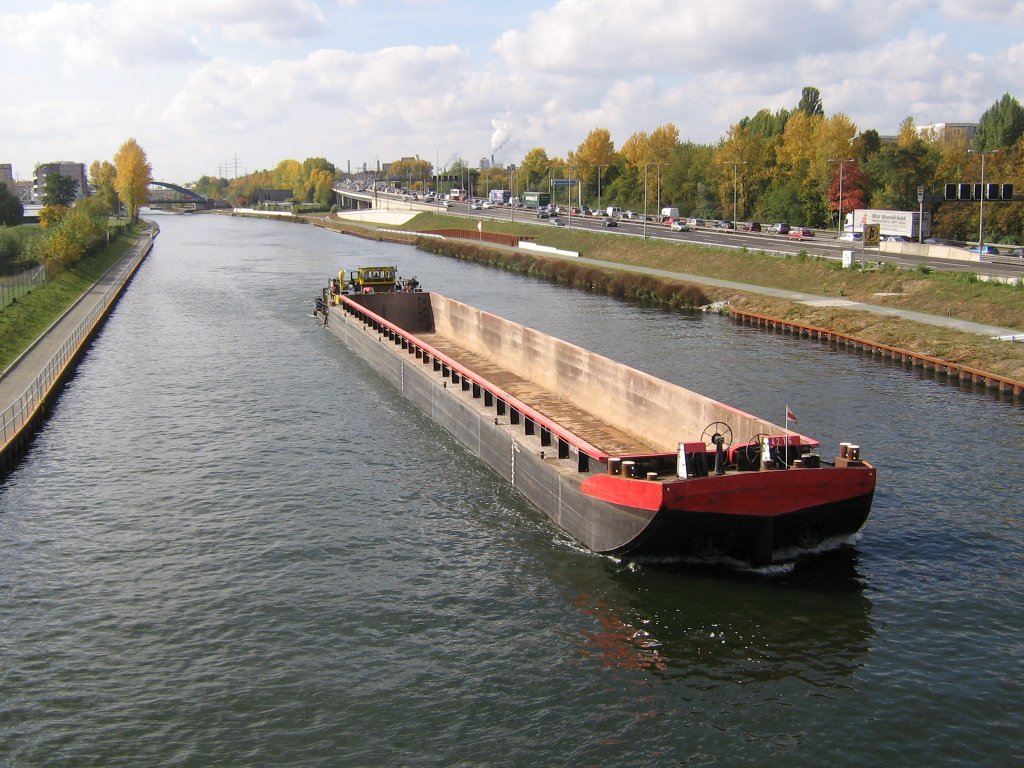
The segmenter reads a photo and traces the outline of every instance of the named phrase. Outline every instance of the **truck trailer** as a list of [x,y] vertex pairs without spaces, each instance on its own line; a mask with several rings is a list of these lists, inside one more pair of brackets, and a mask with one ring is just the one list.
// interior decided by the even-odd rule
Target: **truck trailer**
[[551,201],[551,195],[547,192],[527,191],[522,194],[522,201],[525,208],[532,209],[542,208],[548,206]]
[[511,196],[510,190],[494,189],[489,191],[489,203],[496,205],[505,205],[509,203]]
[[882,209],[856,209],[845,216],[844,230],[848,232],[856,232],[863,233],[866,225],[878,225],[881,237],[894,236],[901,236],[913,240],[931,236],[931,215],[928,211],[924,213],[923,226],[923,233],[919,233],[920,215],[917,211],[902,211]]

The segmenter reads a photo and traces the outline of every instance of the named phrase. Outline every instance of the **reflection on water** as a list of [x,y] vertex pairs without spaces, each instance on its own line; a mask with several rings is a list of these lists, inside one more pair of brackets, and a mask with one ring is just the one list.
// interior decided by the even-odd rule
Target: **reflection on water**
[[695,566],[670,568],[607,561],[606,573],[616,587],[599,597],[581,592],[573,602],[597,627],[583,632],[579,652],[616,668],[656,670],[667,677],[696,678],[710,685],[776,680],[792,676],[817,687],[838,686],[862,664],[874,633],[870,618],[871,606],[856,570],[856,553],[839,550],[767,581],[762,574]]
[[596,621],[598,626],[597,630],[584,630],[580,650],[581,656],[598,659],[600,663],[612,668],[632,670],[665,670],[665,663],[660,654],[661,643],[646,630],[638,628],[624,622],[606,606],[596,604],[592,595],[580,595],[574,602],[584,615]]

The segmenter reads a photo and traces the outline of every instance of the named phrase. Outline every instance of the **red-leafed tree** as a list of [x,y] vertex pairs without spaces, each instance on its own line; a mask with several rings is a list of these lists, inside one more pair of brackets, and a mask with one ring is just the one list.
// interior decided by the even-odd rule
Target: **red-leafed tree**
[[829,190],[829,211],[853,212],[856,208],[867,208],[867,194],[865,188],[867,184],[867,177],[855,160],[836,164],[831,184]]

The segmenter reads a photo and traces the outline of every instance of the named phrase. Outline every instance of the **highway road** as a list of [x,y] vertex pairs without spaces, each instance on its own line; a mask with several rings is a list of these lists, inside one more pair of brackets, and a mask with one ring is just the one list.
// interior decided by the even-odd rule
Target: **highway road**
[[[877,247],[864,247],[861,243],[839,242],[834,234],[816,230],[813,238],[799,238],[762,232],[720,230],[709,227],[698,228],[685,232],[672,232],[667,226],[628,219],[618,219],[616,227],[603,227],[601,216],[593,217],[561,214],[557,217],[568,228],[579,229],[611,235],[694,243],[723,248],[742,248],[783,256],[791,256],[804,252],[810,255],[840,260],[844,250],[851,250],[857,263],[885,263],[907,269],[915,269],[922,266],[938,271],[969,271],[993,277],[1024,279],[1024,259],[1011,257],[987,257],[983,262],[969,262],[931,257],[881,252]],[[468,203],[451,203],[447,210],[441,205],[406,200],[402,195],[387,195],[378,191],[378,199],[387,198],[394,204],[409,206],[410,210],[435,210],[458,216],[514,222],[554,228],[549,219],[539,218],[534,210],[504,207],[472,210]]]

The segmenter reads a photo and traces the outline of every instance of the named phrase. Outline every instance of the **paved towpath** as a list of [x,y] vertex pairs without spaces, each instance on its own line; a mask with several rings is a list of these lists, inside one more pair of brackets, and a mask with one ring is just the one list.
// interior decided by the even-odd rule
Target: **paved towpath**
[[142,234],[133,246],[70,308],[57,320],[18,358],[0,374],[0,418],[5,428],[0,434],[0,448],[5,442],[4,431],[9,432],[11,425],[23,411],[33,409],[40,392],[48,388],[54,374],[61,368],[83,333],[82,325],[100,307],[111,298],[109,294],[113,286],[122,284],[141,255],[150,247],[155,231],[149,231]]
[[803,303],[813,306],[828,306],[889,316],[991,337],[1002,336],[1018,336],[1024,338],[1024,329],[1014,329],[972,322],[956,318],[823,296],[788,290],[742,283],[703,276],[591,259],[583,257],[570,257],[571,260],[606,268],[622,269],[634,272],[751,293],[767,295]]

